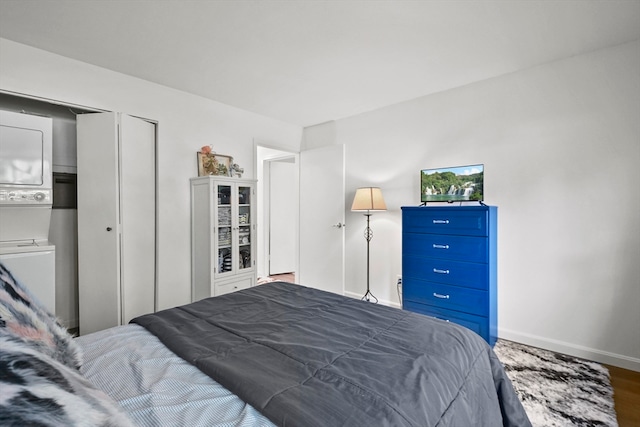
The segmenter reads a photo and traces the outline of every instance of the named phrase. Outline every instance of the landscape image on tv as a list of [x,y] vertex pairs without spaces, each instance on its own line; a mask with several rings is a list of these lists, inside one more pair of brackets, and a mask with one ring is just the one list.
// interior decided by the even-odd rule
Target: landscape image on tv
[[421,199],[422,203],[431,202],[481,201],[483,201],[483,184],[484,164],[474,165],[432,169],[423,169],[421,172]]

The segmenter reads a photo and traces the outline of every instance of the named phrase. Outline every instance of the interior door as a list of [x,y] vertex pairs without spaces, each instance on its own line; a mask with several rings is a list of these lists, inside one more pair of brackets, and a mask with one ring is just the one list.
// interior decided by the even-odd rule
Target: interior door
[[294,272],[296,268],[296,233],[294,228],[297,207],[296,198],[292,196],[296,190],[295,169],[296,165],[291,161],[279,161],[275,160],[269,162],[269,257],[269,275]]
[[120,160],[121,246],[122,310],[122,324],[126,324],[135,317],[155,311],[155,148],[155,124],[120,113],[120,136],[119,140]]
[[344,145],[332,145],[324,147],[300,152],[300,254],[299,283],[308,286],[344,295],[344,226],[345,204]]
[[81,335],[120,324],[120,242],[118,180],[118,138],[117,115],[113,113],[79,114],[77,120],[77,159],[78,236],[79,323]]
[[77,118],[78,196],[78,269],[80,333],[84,334],[126,323],[133,317],[154,311],[155,295],[155,126],[143,120],[116,113],[81,114]]

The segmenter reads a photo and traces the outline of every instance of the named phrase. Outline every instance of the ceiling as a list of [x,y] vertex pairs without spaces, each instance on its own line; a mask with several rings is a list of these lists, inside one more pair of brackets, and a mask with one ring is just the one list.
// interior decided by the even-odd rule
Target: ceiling
[[85,0],[0,0],[0,37],[181,90],[296,125],[307,126],[338,119],[590,51],[640,39],[640,0],[621,1],[613,0],[554,0],[362,1],[293,1]]

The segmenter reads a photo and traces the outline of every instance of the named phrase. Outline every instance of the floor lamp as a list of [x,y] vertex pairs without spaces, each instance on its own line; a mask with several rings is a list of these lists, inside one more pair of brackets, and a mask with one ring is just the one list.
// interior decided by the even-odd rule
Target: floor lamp
[[363,188],[358,188],[354,198],[351,210],[357,212],[365,212],[364,214],[367,218],[367,225],[365,229],[364,236],[367,242],[367,288],[366,292],[362,298],[362,300],[370,301],[370,297],[374,299],[376,304],[379,300],[371,293],[369,276],[370,270],[370,249],[369,251],[370,242],[373,236],[370,226],[370,218],[372,211],[386,211],[386,206],[380,188],[374,187],[365,187]]

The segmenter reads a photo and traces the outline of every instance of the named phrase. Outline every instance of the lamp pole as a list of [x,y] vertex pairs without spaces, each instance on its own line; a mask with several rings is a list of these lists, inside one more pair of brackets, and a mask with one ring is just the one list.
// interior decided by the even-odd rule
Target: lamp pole
[[378,299],[370,292],[370,243],[373,233],[370,227],[370,223],[371,211],[383,211],[387,209],[380,188],[376,187],[361,187],[356,190],[351,210],[356,211],[363,212],[367,219],[367,225],[364,234],[364,236],[367,242],[367,279],[367,288],[366,292],[362,298],[362,300],[370,301],[371,299],[375,300],[375,303],[378,303]]
[[367,288],[365,295],[362,298],[362,300],[370,301],[370,298],[373,298],[377,304],[379,300],[371,293],[370,288],[370,242],[373,236],[373,233],[370,227],[370,219],[371,213],[368,212],[364,214],[367,218],[367,225],[364,234],[364,236],[367,242],[367,274],[366,278]]

